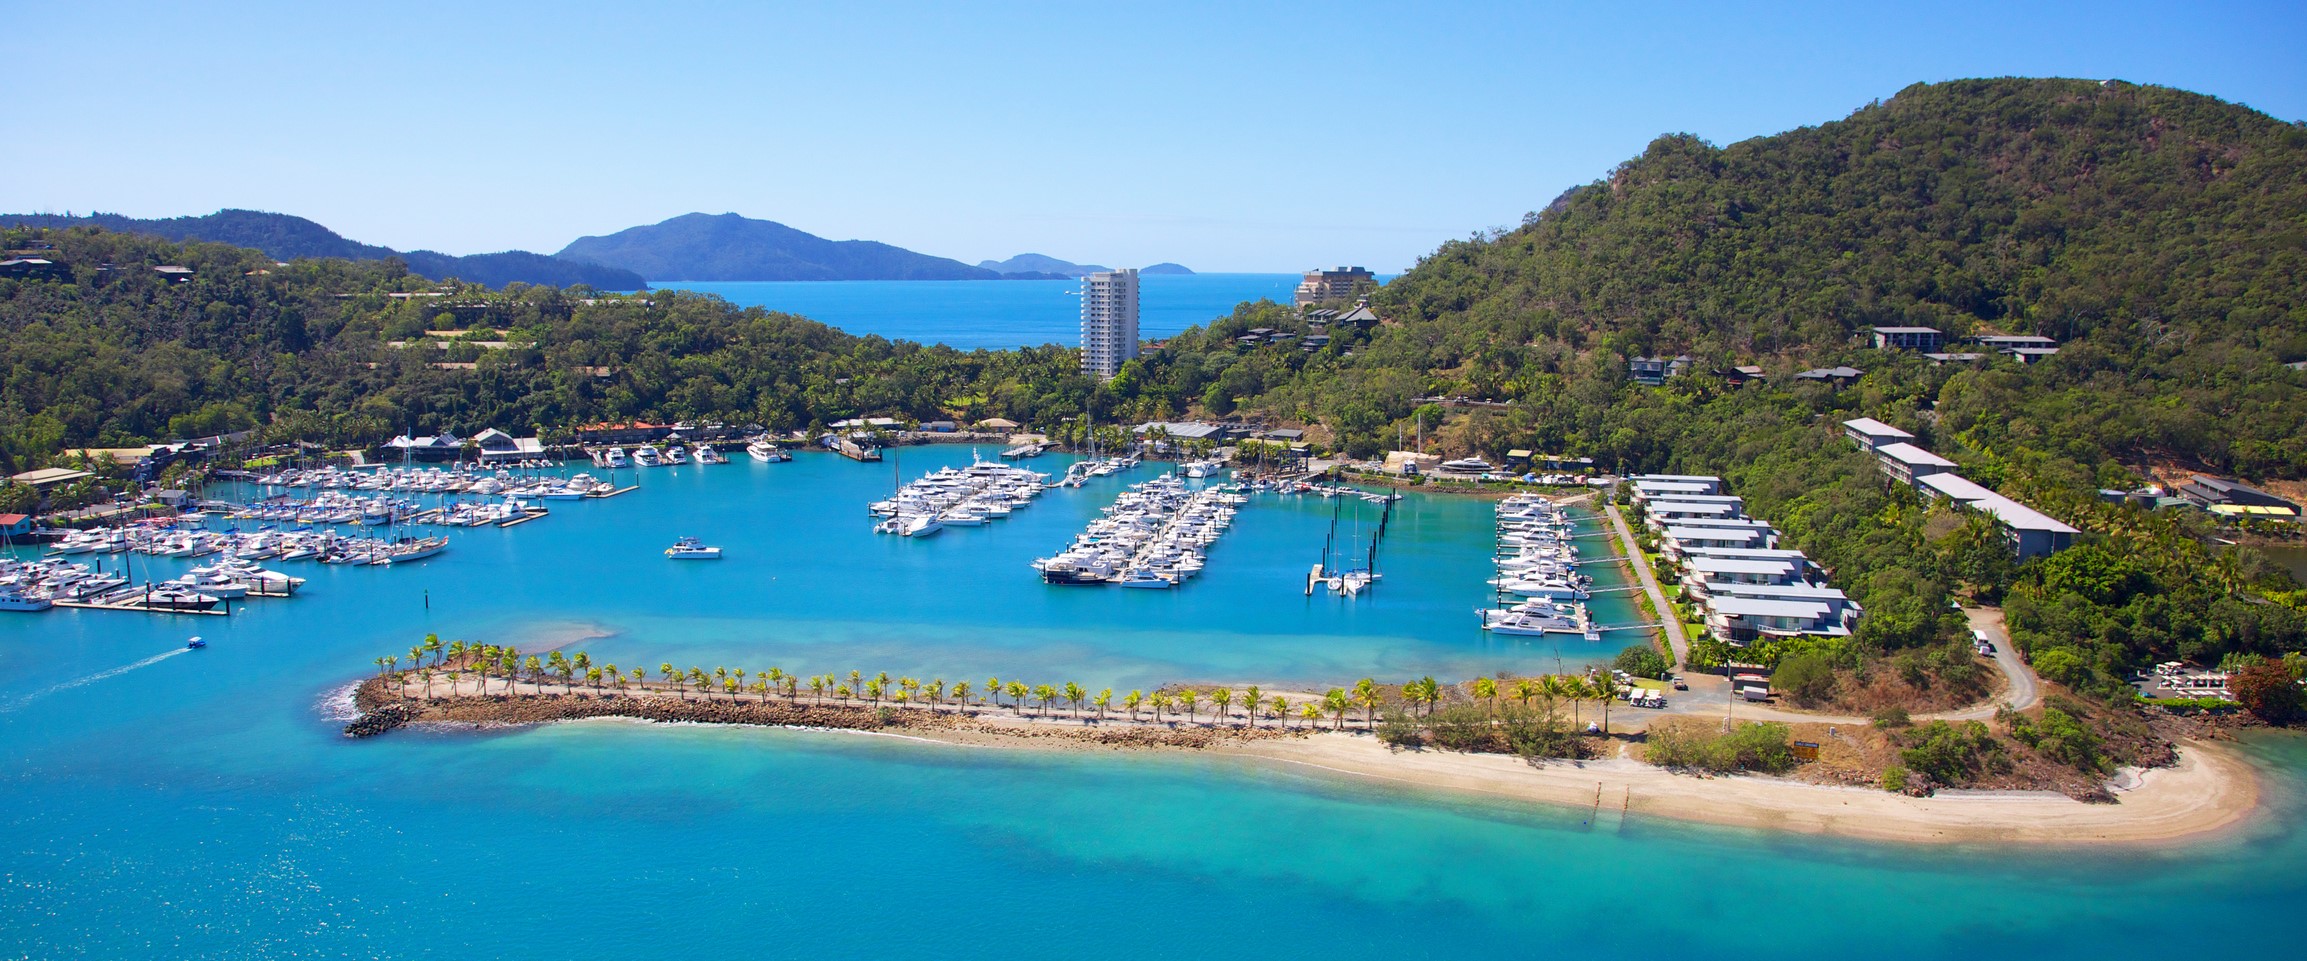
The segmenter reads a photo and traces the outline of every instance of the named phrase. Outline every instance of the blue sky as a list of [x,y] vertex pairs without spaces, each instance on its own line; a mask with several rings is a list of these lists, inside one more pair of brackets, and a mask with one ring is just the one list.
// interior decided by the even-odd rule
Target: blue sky
[[1934,3],[1884,10],[1863,4],[1612,3],[1026,4],[431,4],[133,5],[83,1],[10,6],[5,41],[12,93],[0,123],[11,175],[0,181],[0,211],[198,214],[229,206],[299,213],[364,242],[465,253],[521,248],[552,252],[570,240],[692,211],[745,213],[834,238],[871,238],[970,262],[1029,251],[1120,266],[1174,260],[1202,270],[1284,271],[1345,262],[1398,271],[1443,240],[1514,221],[1569,187],[1596,179],[1661,133],[1688,131],[1720,144],[1835,119],[1913,82],[2000,75],[2110,77],[2189,88],[2294,120],[2307,116],[2307,14],[2300,4]]

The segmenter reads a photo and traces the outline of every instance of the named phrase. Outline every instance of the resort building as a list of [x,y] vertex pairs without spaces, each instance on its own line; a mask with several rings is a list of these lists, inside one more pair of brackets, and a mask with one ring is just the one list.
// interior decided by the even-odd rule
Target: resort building
[[1729,500],[1706,500],[1662,499],[1650,501],[1644,505],[1645,513],[1656,522],[1671,524],[1687,519],[1707,519],[1728,520],[1741,519],[1743,515],[1743,502],[1734,498]]
[[1863,374],[1862,370],[1847,366],[1838,366],[1830,368],[1818,368],[1802,371],[1794,375],[1795,379],[1825,382],[1838,386],[1843,386],[1860,378]]
[[1945,497],[1968,508],[1987,514],[1995,519],[2004,532],[2007,543],[2020,560],[2049,554],[2072,546],[2077,529],[2058,521],[1953,473],[1947,472],[1922,477],[1917,488],[1927,497]]
[[1929,352],[1941,349],[1942,333],[1934,328],[1902,326],[1876,326],[1871,329],[1876,349],[1897,349]]
[[1081,292],[1081,367],[1083,372],[1101,381],[1111,380],[1125,363],[1138,357],[1139,282],[1137,269],[1092,272],[1084,277]]
[[1910,443],[1898,442],[1885,445],[1874,449],[1880,469],[1895,481],[1912,486],[1925,476],[1954,471],[1957,465],[1953,462]]
[[1723,482],[1719,477],[1698,475],[1639,474],[1630,476],[1626,479],[1639,491],[1655,491],[1661,493],[1682,493],[1716,495],[1723,494]]
[[1693,550],[1709,548],[1729,548],[1738,549],[1769,548],[1775,546],[1775,532],[1767,527],[1726,527],[1670,526],[1663,530],[1661,549],[1666,556],[1678,560]]
[[1648,386],[1662,386],[1667,379],[1683,374],[1696,361],[1688,356],[1670,357],[1638,357],[1628,361],[1629,377],[1636,383]]
[[1375,284],[1375,274],[1360,266],[1340,267],[1307,271],[1295,291],[1294,300],[1296,304],[1307,305],[1340,300],[1353,296],[1358,286],[1364,284]]
[[1843,421],[1845,435],[1863,451],[1873,451],[1886,444],[1911,442],[1915,439],[1913,434],[1871,418],[1862,418]]
[[2190,482],[2179,486],[2177,493],[2189,502],[2215,514],[2232,518],[2250,517],[2298,520],[2301,515],[2300,507],[2285,499],[2237,482],[2204,475],[2196,475]]
[[2018,348],[2029,348],[2033,349],[2056,348],[2059,342],[2049,337],[2033,335],[1980,335],[1972,337],[1971,341],[1996,351],[2002,351]]
[[1833,605],[1824,601],[1717,596],[1709,599],[1706,622],[1711,632],[1724,641],[1740,645],[1771,637],[1813,636],[1848,636],[1851,626],[1835,615]]

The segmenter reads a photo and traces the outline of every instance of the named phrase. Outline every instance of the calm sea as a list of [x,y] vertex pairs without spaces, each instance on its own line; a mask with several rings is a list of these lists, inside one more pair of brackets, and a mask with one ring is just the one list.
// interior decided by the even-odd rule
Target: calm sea
[[[1367,951],[1391,957],[1461,957],[1475,945],[1527,945],[1514,953],[1688,955],[1766,949],[1795,955],[2096,957],[2149,945],[2268,949],[2291,938],[2280,923],[2307,893],[2300,801],[2307,746],[2287,737],[2247,745],[2269,770],[2275,815],[2246,837],[2180,849],[2095,854],[1864,845],[1644,820],[1593,831],[1572,811],[1443,796],[1243,762],[1175,754],[1045,754],[960,748],[870,735],[600,723],[481,734],[407,732],[347,742],[328,696],[427,633],[540,647],[563,641],[621,665],[719,666],[1141,687],[1174,680],[1345,683],[1357,678],[1573,669],[1614,649],[1485,637],[1470,610],[1485,599],[1488,505],[1420,496],[1400,502],[1379,555],[1385,582],[1353,604],[1299,591],[1332,526],[1330,501],[1266,497],[1245,508],[1200,579],[1175,592],[1045,587],[1026,564],[1061,544],[1136,474],[1053,492],[1007,520],[918,542],[870,535],[865,505],[890,488],[894,468],[808,454],[789,464],[652,470],[633,495],[555,506],[552,518],[510,530],[457,531],[449,554],[403,569],[288,566],[313,581],[297,599],[253,602],[229,618],[167,618],[75,610],[0,619],[0,958],[730,958],[947,953],[1013,945],[1063,953]],[[688,532],[729,550],[721,563],[667,563],[658,550]],[[968,447],[906,449],[903,475],[970,459]],[[1356,503],[1337,524],[1341,542],[1367,538],[1377,510]],[[195,632],[210,649],[172,655]],[[1632,619],[1615,595],[1604,621]],[[136,558],[165,574],[182,562]]]
[[[741,306],[756,306],[803,315],[856,334],[946,344],[963,350],[1079,343],[1079,282],[1067,280],[1019,281],[655,282],[653,286],[715,293]],[[1238,303],[1264,298],[1287,304],[1300,277],[1295,274],[1199,274],[1191,275],[1140,275],[1140,333],[1149,339],[1167,336],[1231,313]]]

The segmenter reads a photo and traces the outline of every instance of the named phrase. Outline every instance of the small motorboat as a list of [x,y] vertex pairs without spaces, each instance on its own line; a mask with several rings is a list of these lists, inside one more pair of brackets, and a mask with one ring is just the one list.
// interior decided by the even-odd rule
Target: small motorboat
[[199,650],[204,649],[208,646],[206,641],[200,636],[193,636],[187,641],[186,648],[192,650]]
[[680,537],[673,546],[664,551],[665,556],[670,559],[680,560],[689,559],[722,559],[722,548],[715,546],[704,546],[697,537]]

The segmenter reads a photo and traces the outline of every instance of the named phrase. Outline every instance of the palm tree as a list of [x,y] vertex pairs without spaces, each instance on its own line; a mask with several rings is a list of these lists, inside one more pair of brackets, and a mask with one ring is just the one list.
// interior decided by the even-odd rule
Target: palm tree
[[462,640],[454,640],[447,646],[448,657],[452,660],[461,660],[466,652],[466,642]]
[[854,669],[847,674],[850,682],[849,686],[852,691],[862,691],[863,689],[861,672]]
[[731,671],[731,675],[739,682],[739,688],[744,689],[745,685],[744,680],[748,675],[749,671],[739,668]]
[[1357,682],[1351,694],[1353,702],[1365,710],[1365,728],[1374,728],[1374,710],[1383,703],[1383,695],[1373,678],[1364,678]]
[[947,689],[946,682],[941,678],[933,678],[927,688],[933,712],[939,707]]
[[573,693],[573,679],[574,667],[572,663],[564,659],[557,664],[554,671],[564,683],[564,694]]
[[1027,685],[1020,681],[1013,680],[1007,683],[1006,691],[1009,695],[1013,706],[1022,712],[1024,700],[1031,692]]
[[1343,688],[1331,688],[1324,696],[1323,705],[1334,718],[1333,730],[1342,729],[1343,721],[1352,706],[1351,698]]
[[464,671],[458,668],[451,668],[446,672],[449,681],[451,694],[452,697],[457,696],[459,684]]
[[963,709],[968,705],[970,695],[972,691],[970,683],[965,680],[954,683],[952,690],[952,696]]
[[1066,699],[1070,703],[1075,714],[1079,714],[1084,702],[1089,696],[1087,690],[1075,682],[1069,681],[1064,685],[1063,694]]
[[425,637],[422,647],[425,653],[433,655],[437,666],[443,646],[437,634],[429,633]]
[[586,677],[591,688],[597,693],[599,692],[604,670],[598,667],[593,667],[586,670]]
[[733,677],[725,677],[721,679],[721,685],[725,693],[727,693],[732,701],[736,700],[739,691],[741,686],[737,680]]
[[986,680],[984,689],[988,697],[993,701],[993,705],[997,708],[1001,706],[1000,697],[1004,690],[1004,685],[998,677],[989,676]]
[[640,667],[636,667],[631,669],[629,676],[632,682],[636,685],[640,685],[645,686],[646,670]]
[[1147,696],[1147,702],[1154,715],[1154,721],[1158,724],[1163,722],[1163,710],[1167,704],[1170,697],[1158,688]]
[[1034,695],[1040,703],[1042,713],[1046,715],[1049,711],[1051,703],[1058,698],[1059,692],[1052,685],[1042,684],[1035,687]]
[[843,706],[847,706],[847,702],[852,695],[851,689],[845,685],[837,685],[834,689],[834,693],[841,702]]
[[1525,677],[1516,680],[1513,685],[1511,694],[1519,700],[1525,708],[1529,708],[1531,700],[1541,693],[1538,682],[1531,678]]
[[1538,684],[1538,695],[1544,702],[1544,709],[1549,719],[1556,717],[1556,701],[1566,694],[1567,688],[1563,678],[1555,675],[1547,675],[1540,678]]
[[676,683],[674,666],[669,662],[662,662],[659,668],[659,674],[665,683]]
[[1487,712],[1488,716],[1494,716],[1498,691],[1496,683],[1492,678],[1480,677],[1473,682],[1473,694],[1476,698],[1486,700],[1488,707]]
[[1102,723],[1111,704],[1113,697],[1112,688],[1101,689],[1095,698],[1094,703],[1098,710],[1098,719]]
[[1417,681],[1403,683],[1401,690],[1404,701],[1415,710],[1423,695],[1423,689]]
[[1133,689],[1123,697],[1123,704],[1128,711],[1133,722],[1137,721],[1139,708],[1145,698],[1141,691]]
[[1435,712],[1435,706],[1442,701],[1442,684],[1437,684],[1433,675],[1426,675],[1426,678],[1419,678],[1419,697],[1422,701],[1426,701],[1426,717],[1432,717]]
[[1314,702],[1308,702],[1301,706],[1300,715],[1309,725],[1317,724],[1322,712],[1320,706]]
[[1616,679],[1607,675],[1595,678],[1594,685],[1596,697],[1601,703],[1603,711],[1602,733],[1607,736],[1609,732],[1609,714],[1610,708],[1618,693]]
[[1273,713],[1282,719],[1285,727],[1287,727],[1288,711],[1289,703],[1283,695],[1276,695],[1271,698],[1269,703]]
[[374,663],[379,667],[379,678],[383,677],[389,671],[389,658],[380,656],[374,659]]
[[431,688],[434,675],[434,671],[430,668],[419,669],[418,674],[424,685],[424,696],[428,701],[431,697]]
[[544,675],[544,661],[536,655],[530,655],[525,658],[522,671],[529,676],[536,694],[541,697],[543,693],[542,679]]
[[826,684],[823,675],[813,675],[808,682],[812,693],[813,700],[821,701]]
[[865,687],[865,698],[878,707],[880,699],[884,696],[884,686],[881,680],[867,680]]
[[1222,724],[1230,722],[1230,707],[1233,700],[1232,690],[1222,687],[1213,690],[1210,695],[1214,704],[1218,722]]
[[612,663],[604,664],[603,669],[611,683],[620,689],[624,686],[622,674],[617,664]]
[[1192,688],[1186,688],[1178,696],[1179,701],[1181,702],[1189,716],[1189,724],[1197,721],[1197,704],[1200,694]]
[[592,661],[587,652],[580,651],[574,657],[572,662],[575,670],[581,673],[588,673],[592,665]]

